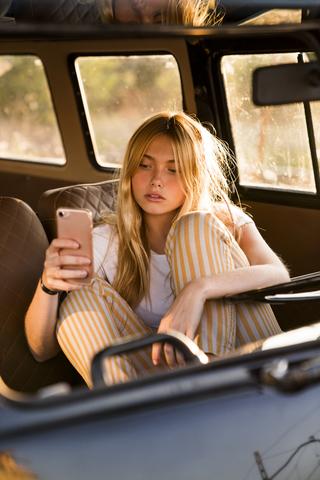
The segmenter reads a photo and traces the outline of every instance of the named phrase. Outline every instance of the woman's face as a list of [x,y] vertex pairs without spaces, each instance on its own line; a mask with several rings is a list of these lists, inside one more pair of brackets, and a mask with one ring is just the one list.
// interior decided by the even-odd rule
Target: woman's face
[[167,7],[168,0],[114,0],[114,17],[118,22],[126,24],[149,24],[162,23],[162,13],[165,17],[166,6]]
[[134,199],[144,212],[145,221],[150,217],[165,216],[169,218],[173,218],[177,210],[185,202],[185,194],[182,189],[178,177],[172,147],[170,141],[166,136],[160,135],[153,140],[148,147],[132,180],[132,191]]

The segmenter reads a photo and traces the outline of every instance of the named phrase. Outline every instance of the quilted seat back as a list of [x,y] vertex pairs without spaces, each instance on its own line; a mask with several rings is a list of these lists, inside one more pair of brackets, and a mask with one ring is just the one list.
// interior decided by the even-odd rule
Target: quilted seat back
[[34,392],[42,387],[62,381],[72,384],[79,382],[79,376],[62,352],[54,358],[44,363],[38,363],[33,357],[29,350],[24,331],[24,318],[42,272],[46,249],[48,245],[48,241],[42,225],[34,212],[27,204],[20,200],[8,197],[0,197],[0,376],[9,387],[17,391],[28,392]]
[[101,220],[100,212],[103,210],[115,210],[118,185],[118,180],[110,180],[108,181],[90,184],[83,184],[70,186],[49,190],[43,193],[39,200],[37,209],[39,218],[46,232],[49,241],[56,237],[56,224],[55,215],[56,211],[59,207],[80,208],[87,208],[93,213],[93,221],[97,222]]
[[27,21],[38,22],[42,23],[46,22],[62,24],[101,24],[102,22],[95,0],[89,3],[81,3],[77,0],[14,0],[14,15],[17,23]]

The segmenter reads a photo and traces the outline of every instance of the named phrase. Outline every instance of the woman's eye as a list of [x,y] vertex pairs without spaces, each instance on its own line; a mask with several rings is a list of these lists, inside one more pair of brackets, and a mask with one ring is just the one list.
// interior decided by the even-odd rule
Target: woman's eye
[[177,172],[176,169],[169,169],[169,172],[172,173],[176,173]]
[[143,164],[138,165],[143,169],[147,169],[149,166],[150,165]]

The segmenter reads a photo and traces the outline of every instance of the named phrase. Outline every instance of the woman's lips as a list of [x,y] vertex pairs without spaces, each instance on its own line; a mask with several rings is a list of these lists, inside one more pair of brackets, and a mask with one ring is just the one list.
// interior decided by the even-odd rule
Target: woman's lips
[[164,197],[156,193],[149,193],[145,195],[145,198],[149,201],[153,202],[164,201],[165,199]]

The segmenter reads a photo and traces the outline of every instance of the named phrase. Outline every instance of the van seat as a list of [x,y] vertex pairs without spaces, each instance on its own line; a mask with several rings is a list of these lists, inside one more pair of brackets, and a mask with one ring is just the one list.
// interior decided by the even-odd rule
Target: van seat
[[80,384],[80,376],[66,358],[62,352],[52,359],[39,364],[33,357],[28,347],[24,329],[24,317],[35,292],[37,284],[41,275],[48,242],[45,232],[35,213],[26,203],[15,198],[7,197],[0,197],[0,375],[7,386],[14,390],[22,392],[35,392],[45,386],[60,382],[66,382],[72,384]]
[[118,180],[108,180],[108,181],[96,183],[75,185],[49,190],[43,193],[39,200],[37,208],[38,215],[46,232],[49,242],[57,236],[55,214],[58,207],[81,208],[87,208],[93,213],[93,223],[97,222],[101,220],[100,211],[105,210],[114,211],[116,207],[116,198],[118,186]]

